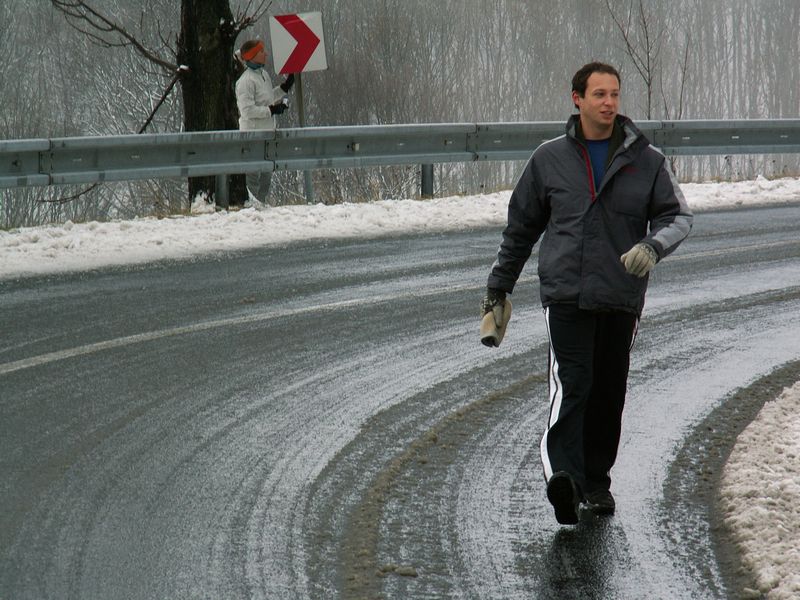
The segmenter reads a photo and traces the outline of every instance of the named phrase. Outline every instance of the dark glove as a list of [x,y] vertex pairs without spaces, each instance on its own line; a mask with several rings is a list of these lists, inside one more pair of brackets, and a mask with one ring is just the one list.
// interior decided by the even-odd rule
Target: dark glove
[[658,257],[655,250],[648,243],[640,242],[635,245],[627,252],[620,257],[621,262],[623,263],[627,272],[638,277],[644,277],[656,264]]
[[498,289],[491,288],[487,288],[487,292],[485,297],[481,303],[481,315],[480,338],[482,343],[489,347],[495,347],[499,346],[505,334],[506,328],[511,316],[512,308],[511,302],[506,297],[506,292]]
[[272,115],[279,115],[283,113],[287,108],[287,104],[282,101],[268,106]]
[[286,93],[288,93],[292,87],[294,83],[295,78],[293,73],[289,74],[284,83],[280,85],[281,89]]

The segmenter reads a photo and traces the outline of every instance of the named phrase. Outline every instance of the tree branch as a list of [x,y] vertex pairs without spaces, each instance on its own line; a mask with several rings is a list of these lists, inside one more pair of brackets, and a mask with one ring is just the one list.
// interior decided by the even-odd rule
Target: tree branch
[[631,58],[635,68],[645,82],[647,78],[645,71],[645,61],[642,59],[630,38],[630,23],[632,16],[632,7],[628,13],[628,22],[627,26],[622,23],[614,11],[611,6],[610,0],[606,0],[606,6],[614,22],[621,34],[626,47],[626,51]]
[[146,121],[137,133],[142,134],[150,123],[158,110],[168,96],[179,79],[183,70],[187,70],[183,67],[180,67],[176,72],[168,86],[155,106],[146,120]]
[[248,0],[247,4],[241,10],[235,17],[236,25],[234,29],[236,35],[242,31],[252,26],[268,11],[272,4],[272,0],[260,0],[257,8],[253,8],[254,0]]
[[[51,0],[52,5],[66,15],[66,20],[72,27],[88,36],[91,41],[105,47],[116,47],[131,46],[143,57],[166,70],[173,72],[177,69],[178,65],[163,59],[154,52],[146,47],[126,29],[88,4],[85,0]],[[88,24],[89,29],[83,29],[78,23]],[[112,39],[115,37],[122,38],[117,40]]]
[[42,204],[65,204],[79,198],[97,188],[101,184],[98,182],[91,185],[83,190],[69,196],[56,198],[41,198],[37,201]]

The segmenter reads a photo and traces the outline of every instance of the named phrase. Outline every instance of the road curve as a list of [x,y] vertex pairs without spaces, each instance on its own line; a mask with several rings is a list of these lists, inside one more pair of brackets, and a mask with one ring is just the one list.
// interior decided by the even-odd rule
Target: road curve
[[515,292],[515,316],[503,348],[488,351],[476,342],[477,306],[499,236],[495,230],[324,244],[301,244],[180,262],[0,283],[0,598],[566,598],[726,598],[729,590],[711,549],[710,528],[697,527],[690,544],[680,543],[684,528],[670,520],[682,498],[664,491],[689,432],[739,389],[799,356],[800,246],[792,226],[794,209],[786,207],[699,214],[693,234],[677,254],[656,267],[634,352],[620,457],[613,473],[618,515],[565,528],[556,525],[544,496],[536,448],[546,413],[546,341],[532,264]]

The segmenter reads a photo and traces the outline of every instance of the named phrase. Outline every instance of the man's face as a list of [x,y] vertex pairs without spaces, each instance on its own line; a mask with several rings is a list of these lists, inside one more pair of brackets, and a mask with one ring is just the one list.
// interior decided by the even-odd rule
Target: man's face
[[256,55],[253,60],[254,63],[263,65],[266,64],[267,56],[266,51],[263,47]]
[[614,120],[618,112],[620,87],[617,77],[607,73],[595,72],[588,77],[585,95],[581,97],[576,91],[572,93],[573,102],[577,105],[580,111],[582,125],[591,131],[584,131],[585,134],[590,135],[597,132],[610,130],[613,126]]

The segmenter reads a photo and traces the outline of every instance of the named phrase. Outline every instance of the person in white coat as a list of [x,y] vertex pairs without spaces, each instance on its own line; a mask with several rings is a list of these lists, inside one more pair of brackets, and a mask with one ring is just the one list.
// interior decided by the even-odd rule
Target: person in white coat
[[[290,74],[282,84],[274,87],[265,67],[267,56],[264,42],[260,40],[247,40],[240,48],[238,56],[246,68],[236,83],[236,94],[239,113],[239,130],[276,130],[276,116],[282,114],[288,106],[288,93],[294,82],[294,75]],[[271,171],[252,172],[246,175],[246,183],[249,193],[261,202],[267,202],[271,181]]]

